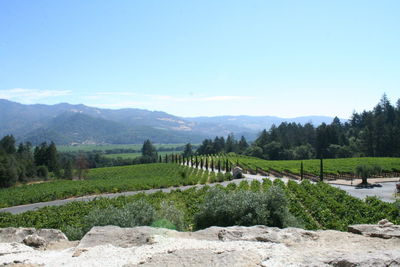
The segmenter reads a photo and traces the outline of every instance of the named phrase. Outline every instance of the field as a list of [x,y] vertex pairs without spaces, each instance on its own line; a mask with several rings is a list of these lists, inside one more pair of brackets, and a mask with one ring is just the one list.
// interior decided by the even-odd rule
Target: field
[[[103,145],[75,145],[77,146],[65,145],[57,146],[57,150],[60,152],[81,152],[102,151],[118,149],[130,149],[138,151],[142,150],[141,149],[143,144],[105,144]],[[182,144],[154,144],[157,150],[158,149],[165,149],[174,150],[175,148],[184,146],[186,144],[180,143]]]
[[0,190],[0,207],[5,207],[24,204],[40,202],[66,198],[70,197],[104,193],[111,193],[140,190],[155,188],[161,188],[173,186],[203,184],[230,179],[231,177],[220,174],[179,165],[173,164],[157,163],[159,164],[149,164],[101,168],[92,169],[88,172],[86,180],[81,181],[59,180],[37,184],[19,186]]
[[[115,158],[131,159],[142,156],[142,154],[140,153],[117,153],[115,154],[105,154],[104,156],[108,158],[112,158],[117,159]],[[157,153],[160,157],[160,154],[163,158],[166,154],[171,154],[171,152],[159,152]]]
[[[256,170],[257,168],[266,171],[273,169],[280,172],[287,171],[297,174],[300,174],[301,162],[303,162],[304,170],[306,172],[318,176],[320,173],[320,160],[315,159],[309,160],[265,160],[252,157],[232,155],[221,156],[223,159],[228,158],[232,164],[236,164],[237,162],[246,169]],[[325,174],[330,174],[337,175],[341,173],[354,173],[355,169],[358,165],[379,165],[384,172],[400,172],[400,158],[392,158],[366,157],[364,158],[350,158],[328,159],[323,159],[324,171]]]
[[[272,182],[266,178],[263,183],[256,181],[249,183],[243,181],[239,185],[229,184],[224,190],[230,192],[241,191],[266,192],[272,185],[282,188],[288,200],[288,206],[291,213],[295,216],[305,229],[333,229],[346,231],[348,225],[362,223],[376,223],[381,219],[386,218],[395,223],[400,223],[400,203],[386,203],[374,198],[368,198],[364,201],[350,196],[343,191],[323,183],[312,184],[306,180],[299,184],[292,181],[286,185],[278,179]],[[159,210],[161,201],[171,201],[180,210],[184,213],[185,230],[195,230],[195,216],[210,187],[205,187],[199,190],[191,189],[183,191],[177,190],[170,193],[156,193],[148,195],[143,194],[127,197],[121,197],[114,199],[101,199],[88,202],[74,202],[63,206],[53,207],[48,207],[35,211],[31,211],[18,215],[0,214],[0,227],[17,226],[44,228],[56,228],[65,231],[70,238],[79,238],[75,233],[87,228],[84,218],[89,212],[95,209],[103,209],[109,207],[122,207],[128,203],[143,199]],[[71,227],[74,227],[72,232]]]

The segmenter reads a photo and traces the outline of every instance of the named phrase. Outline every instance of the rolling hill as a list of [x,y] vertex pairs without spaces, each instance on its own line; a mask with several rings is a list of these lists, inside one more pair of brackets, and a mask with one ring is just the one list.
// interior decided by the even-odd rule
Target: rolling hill
[[167,143],[200,142],[205,138],[211,138],[217,136],[225,136],[232,132],[237,136],[243,135],[250,140],[256,138],[258,132],[265,128],[269,128],[273,124],[279,124],[284,121],[289,122],[304,123],[311,122],[317,125],[323,122],[330,123],[333,118],[317,116],[303,117],[288,119],[269,116],[258,117],[252,116],[228,116],[184,118],[159,111],[152,111],[134,108],[113,110],[96,108],[83,105],[75,105],[64,103],[53,105],[45,105],[41,104],[27,105],[0,99],[0,136],[11,134],[15,135],[18,141],[29,141],[35,144],[51,140],[59,144],[94,144],[109,143],[114,144],[141,143],[148,138],[157,143]]

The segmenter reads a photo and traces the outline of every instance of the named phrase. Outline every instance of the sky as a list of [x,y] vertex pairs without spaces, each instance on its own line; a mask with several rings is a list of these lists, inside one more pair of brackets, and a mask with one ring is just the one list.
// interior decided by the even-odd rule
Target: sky
[[400,98],[400,1],[339,0],[335,1],[266,1],[204,0],[200,1],[148,0],[110,1],[36,0],[0,0],[0,98],[27,104],[39,103],[52,104],[63,102],[106,108],[139,108],[164,111],[179,116],[256,115],[270,115],[284,117],[315,115],[337,116],[348,119],[353,113],[372,109],[385,92],[393,104]]

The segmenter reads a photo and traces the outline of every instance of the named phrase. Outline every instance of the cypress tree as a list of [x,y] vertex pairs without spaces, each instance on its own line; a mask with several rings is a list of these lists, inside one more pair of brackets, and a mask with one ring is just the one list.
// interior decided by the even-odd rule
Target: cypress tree
[[218,168],[218,172],[221,172],[221,163],[219,159],[218,161],[218,166],[217,164]]
[[320,179],[322,182],[324,178],[323,173],[323,160],[321,157],[320,162]]
[[301,162],[300,171],[301,175],[301,179],[302,181],[304,177],[303,176],[303,162]]
[[204,162],[202,156],[200,159],[200,166],[202,170],[204,166]]
[[205,164],[205,165],[207,171],[209,166],[208,165],[208,157],[206,157]]

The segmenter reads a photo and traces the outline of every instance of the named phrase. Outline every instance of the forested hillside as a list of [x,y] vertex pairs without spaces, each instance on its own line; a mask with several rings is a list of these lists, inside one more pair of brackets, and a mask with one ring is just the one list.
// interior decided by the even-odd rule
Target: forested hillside
[[348,122],[342,123],[337,117],[333,119],[332,123],[328,124],[323,123],[319,126],[315,126],[309,123],[304,124],[283,122],[278,126],[273,125],[269,130],[264,129],[250,147],[242,136],[239,142],[232,137],[234,136],[229,136],[226,140],[222,137],[217,137],[213,140],[209,139],[204,140],[202,144],[197,151],[200,154],[214,154],[224,152],[234,152],[238,153],[270,160],[291,159],[332,158],[361,157],[400,157],[400,100],[393,106],[389,101],[385,94],[373,110],[360,113],[354,113]]

